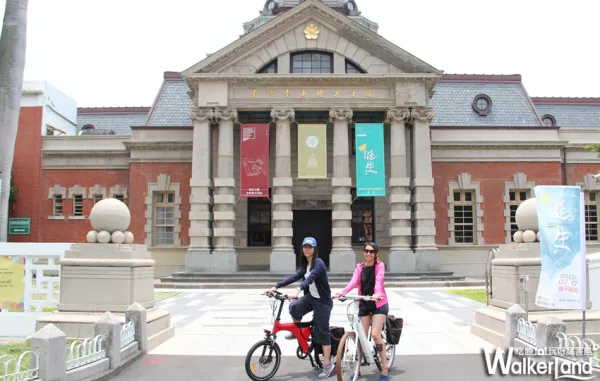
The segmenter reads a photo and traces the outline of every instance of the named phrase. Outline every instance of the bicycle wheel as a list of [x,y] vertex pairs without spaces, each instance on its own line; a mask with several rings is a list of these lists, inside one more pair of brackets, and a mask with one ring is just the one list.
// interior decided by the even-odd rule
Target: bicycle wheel
[[[259,341],[251,347],[246,357],[245,364],[246,372],[250,379],[257,381],[266,381],[272,378],[277,373],[281,360],[281,351],[279,347],[276,343],[274,344],[267,340]],[[273,364],[273,369],[264,376],[260,376],[256,374],[258,371],[266,369]],[[260,350],[258,360],[253,360],[252,358],[254,353],[257,349]]]
[[338,381],[356,381],[360,370],[359,354],[358,349],[358,342],[354,332],[346,332],[340,341],[336,357],[336,372]]

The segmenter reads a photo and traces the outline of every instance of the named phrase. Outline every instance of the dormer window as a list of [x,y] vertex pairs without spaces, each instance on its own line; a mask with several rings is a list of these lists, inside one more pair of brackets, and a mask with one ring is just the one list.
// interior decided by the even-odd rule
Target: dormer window
[[555,127],[556,125],[556,119],[551,115],[547,115],[549,114],[542,116],[542,122],[545,127]]
[[473,110],[479,114],[481,116],[487,116],[490,111],[492,107],[492,101],[490,97],[488,95],[484,94],[479,94],[473,99],[472,106]]

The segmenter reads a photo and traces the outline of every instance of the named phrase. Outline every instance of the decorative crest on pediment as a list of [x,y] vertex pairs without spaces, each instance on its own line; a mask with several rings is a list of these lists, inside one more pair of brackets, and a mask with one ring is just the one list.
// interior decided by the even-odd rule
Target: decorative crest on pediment
[[284,108],[278,109],[276,108],[271,110],[271,118],[272,118],[274,122],[292,122],[295,118],[295,110],[290,108]]
[[409,108],[403,107],[397,107],[395,108],[389,108],[387,112],[386,119],[386,123],[403,123],[409,120],[411,116],[411,112]]
[[353,110],[350,108],[332,108],[329,113],[331,122],[340,121],[344,121],[351,122],[353,117]]
[[426,123],[430,123],[434,118],[434,116],[433,109],[429,107],[414,107],[411,114],[413,119],[414,119],[418,121]]

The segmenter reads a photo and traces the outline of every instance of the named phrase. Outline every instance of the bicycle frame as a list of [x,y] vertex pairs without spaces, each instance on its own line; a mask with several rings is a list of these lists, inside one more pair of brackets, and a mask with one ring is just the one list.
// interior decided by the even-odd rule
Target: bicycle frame
[[[358,316],[358,307],[353,315],[353,321],[350,322],[351,327],[355,333],[360,346],[362,347],[363,355],[369,364],[374,364],[374,359],[370,346],[369,348],[370,341],[365,332],[361,320]],[[339,298],[340,301],[344,301],[347,299],[351,299],[355,300],[351,303],[358,303],[358,301],[363,300],[367,301],[372,299],[367,296],[362,296],[354,297],[344,296]]]
[[270,335],[276,336],[277,333],[281,331],[290,331],[297,338],[303,354],[307,355],[311,349],[308,343],[308,340],[311,336],[311,327],[312,323],[308,322],[294,323],[281,323],[281,315],[285,299],[279,297],[275,297],[278,302],[280,303],[273,327],[271,331],[265,330],[268,340]]

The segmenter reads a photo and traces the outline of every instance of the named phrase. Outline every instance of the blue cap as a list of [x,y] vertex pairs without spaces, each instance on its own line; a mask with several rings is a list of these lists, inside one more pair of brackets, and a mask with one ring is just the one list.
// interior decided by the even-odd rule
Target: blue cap
[[302,246],[307,245],[307,244],[312,246],[313,247],[317,247],[317,243],[315,238],[311,237],[306,237],[303,242],[302,245]]

